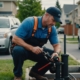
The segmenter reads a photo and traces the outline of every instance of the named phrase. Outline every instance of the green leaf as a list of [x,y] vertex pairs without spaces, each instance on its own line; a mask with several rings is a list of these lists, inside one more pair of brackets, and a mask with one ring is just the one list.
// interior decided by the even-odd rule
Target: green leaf
[[41,4],[40,0],[21,0],[23,1],[18,0],[17,4],[18,4],[19,9],[16,17],[17,17],[21,20],[19,21],[22,21],[26,18],[32,16],[42,16],[45,11],[46,10],[42,10]]

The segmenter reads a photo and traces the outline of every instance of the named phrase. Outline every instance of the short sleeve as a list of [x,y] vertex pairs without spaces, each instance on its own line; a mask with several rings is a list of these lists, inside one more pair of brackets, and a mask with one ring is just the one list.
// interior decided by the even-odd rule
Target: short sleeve
[[26,18],[18,28],[15,33],[15,35],[19,37],[19,38],[26,39],[28,37],[29,37],[30,34],[32,29],[34,28],[32,28],[33,26],[33,21],[34,23],[33,18]]

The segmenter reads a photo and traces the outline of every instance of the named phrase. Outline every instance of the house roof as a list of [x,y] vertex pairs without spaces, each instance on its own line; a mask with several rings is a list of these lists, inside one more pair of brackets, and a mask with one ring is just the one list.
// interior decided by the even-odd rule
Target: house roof
[[77,5],[69,4],[64,4],[63,9],[66,15],[68,13],[77,7]]

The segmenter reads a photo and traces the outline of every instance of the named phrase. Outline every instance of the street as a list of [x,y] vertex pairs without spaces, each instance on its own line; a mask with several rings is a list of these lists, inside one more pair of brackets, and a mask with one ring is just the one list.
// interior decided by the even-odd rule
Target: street
[[[67,43],[66,46],[66,52],[72,55],[78,60],[80,60],[80,50],[78,48],[78,44],[71,44]],[[64,51],[64,44],[62,43],[60,43],[62,48],[63,53]]]
[[0,59],[12,59],[12,56],[10,55],[0,55]]

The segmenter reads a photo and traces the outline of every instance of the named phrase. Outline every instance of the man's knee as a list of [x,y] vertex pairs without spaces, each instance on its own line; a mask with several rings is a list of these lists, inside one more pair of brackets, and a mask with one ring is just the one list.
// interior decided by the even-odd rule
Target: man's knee
[[24,54],[25,50],[23,47],[19,46],[15,46],[12,51],[12,55],[20,56],[20,55]]

